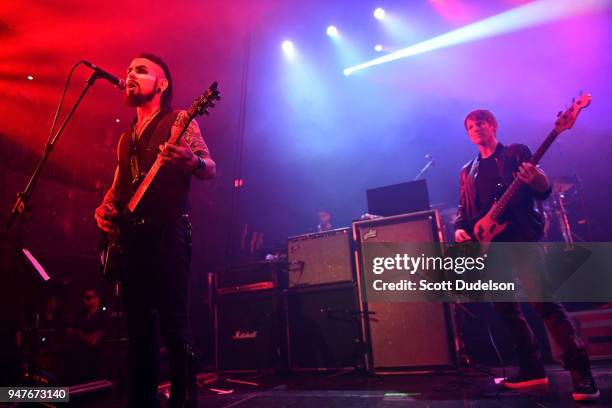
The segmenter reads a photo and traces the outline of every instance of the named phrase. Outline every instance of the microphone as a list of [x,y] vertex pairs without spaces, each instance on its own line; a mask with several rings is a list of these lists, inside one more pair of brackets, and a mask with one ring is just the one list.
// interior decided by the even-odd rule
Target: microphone
[[126,85],[124,80],[108,72],[94,64],[88,61],[83,60],[82,62],[91,69],[95,71],[98,77],[105,79],[111,83],[120,90],[124,90]]
[[425,160],[426,158],[429,162],[430,160],[431,166],[435,165],[435,162],[431,153],[429,153],[425,155]]

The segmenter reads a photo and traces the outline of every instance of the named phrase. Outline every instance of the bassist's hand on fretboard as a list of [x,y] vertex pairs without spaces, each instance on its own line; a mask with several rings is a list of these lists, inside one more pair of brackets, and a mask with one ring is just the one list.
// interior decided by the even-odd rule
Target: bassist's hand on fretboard
[[524,183],[528,185],[531,189],[538,193],[542,193],[546,192],[549,188],[549,183],[547,178],[544,172],[540,167],[533,164],[529,162],[523,162],[519,167],[517,172],[515,174],[516,177]]

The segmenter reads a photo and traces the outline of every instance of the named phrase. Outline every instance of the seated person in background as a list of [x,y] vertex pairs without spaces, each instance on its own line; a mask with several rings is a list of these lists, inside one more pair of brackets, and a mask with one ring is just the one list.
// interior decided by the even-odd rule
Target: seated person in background
[[324,209],[320,209],[318,212],[318,217],[319,223],[317,226],[317,232],[322,232],[331,230],[333,227],[331,221],[331,216],[330,212]]
[[50,295],[46,297],[38,318],[38,330],[59,329],[61,326],[61,322],[58,315],[57,310],[57,299],[55,295]]
[[66,337],[68,345],[67,370],[64,375],[66,380],[72,383],[79,382],[85,382],[100,379],[102,378],[101,349],[101,345],[105,335],[106,330],[106,317],[100,308],[100,298],[98,292],[92,288],[88,288],[83,293],[83,307],[77,314],[72,324],[69,324],[66,333]]

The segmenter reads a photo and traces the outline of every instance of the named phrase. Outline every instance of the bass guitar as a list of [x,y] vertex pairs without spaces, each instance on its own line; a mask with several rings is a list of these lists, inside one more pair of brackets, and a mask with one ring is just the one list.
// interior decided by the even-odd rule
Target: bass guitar
[[[475,223],[473,230],[473,236],[480,244],[480,248],[481,252],[486,252],[489,243],[507,227],[508,222],[501,223],[499,220],[511,201],[523,184],[518,178],[515,178],[498,200],[496,200],[486,214]],[[570,129],[574,124],[580,112],[589,105],[592,99],[591,94],[581,94],[580,96],[572,100],[572,105],[563,112],[559,112],[554,128],[539,147],[530,160],[532,164],[537,165],[552,144],[563,131]]]

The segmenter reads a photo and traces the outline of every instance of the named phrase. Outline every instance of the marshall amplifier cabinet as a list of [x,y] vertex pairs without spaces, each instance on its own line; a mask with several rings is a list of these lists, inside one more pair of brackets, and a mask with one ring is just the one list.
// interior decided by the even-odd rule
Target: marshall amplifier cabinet
[[454,365],[455,352],[452,320],[447,305],[442,303],[418,302],[369,301],[366,297],[366,285],[371,285],[371,275],[364,273],[363,245],[370,242],[387,243],[413,242],[420,243],[434,243],[442,241],[441,222],[437,211],[433,210],[374,219],[353,222],[353,233],[356,244],[355,256],[356,260],[361,312],[363,319],[363,335],[369,346],[366,361],[366,369],[381,372],[387,369],[410,368]]
[[364,348],[361,339],[361,321],[357,299],[356,286],[353,282],[333,285],[320,285],[312,287],[291,289],[286,292],[288,334],[289,368],[296,371],[316,371],[363,367],[363,360]]
[[354,276],[351,252],[351,233],[349,228],[342,228],[323,232],[297,236],[288,238],[289,278],[288,284],[290,288],[296,287],[354,281]]
[[217,295],[215,319],[216,345],[216,366],[219,371],[234,372],[271,372],[276,371],[284,367],[283,362],[286,356],[285,347],[284,312],[279,291],[275,290],[260,291]]

